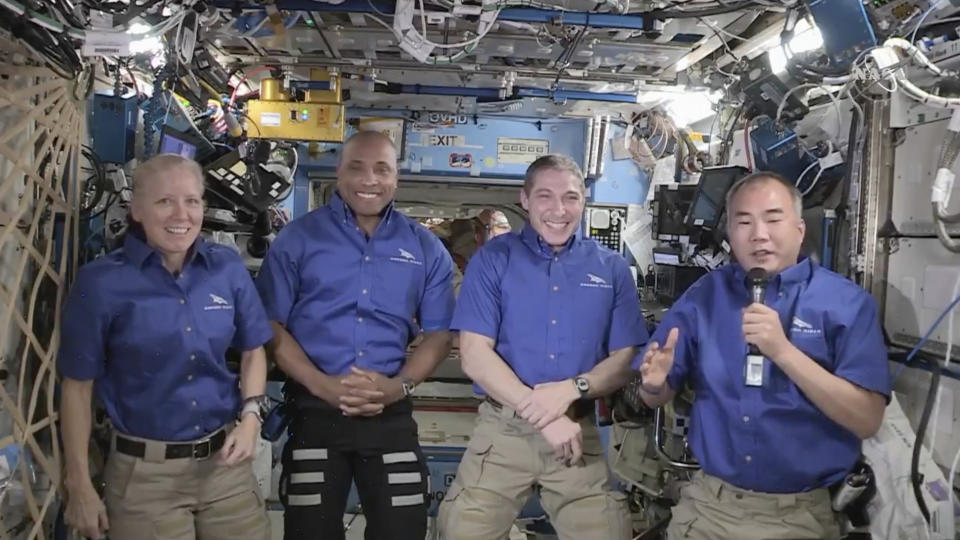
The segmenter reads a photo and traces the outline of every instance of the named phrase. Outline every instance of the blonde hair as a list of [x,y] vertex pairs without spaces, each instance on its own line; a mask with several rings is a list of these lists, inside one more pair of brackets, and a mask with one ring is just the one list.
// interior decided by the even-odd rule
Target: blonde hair
[[203,170],[197,162],[177,154],[166,153],[157,155],[138,165],[133,174],[133,183],[132,187],[134,194],[141,190],[145,182],[155,178],[174,169],[180,169],[186,171],[194,176],[200,184],[202,191],[205,187]]

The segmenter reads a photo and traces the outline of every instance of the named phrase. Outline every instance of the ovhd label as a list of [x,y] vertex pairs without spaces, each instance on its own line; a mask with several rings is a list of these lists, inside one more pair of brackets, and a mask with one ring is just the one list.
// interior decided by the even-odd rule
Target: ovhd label
[[452,124],[456,124],[460,125],[467,124],[468,120],[467,115],[463,115],[435,112],[427,113],[427,122],[434,124],[443,124],[447,125]]

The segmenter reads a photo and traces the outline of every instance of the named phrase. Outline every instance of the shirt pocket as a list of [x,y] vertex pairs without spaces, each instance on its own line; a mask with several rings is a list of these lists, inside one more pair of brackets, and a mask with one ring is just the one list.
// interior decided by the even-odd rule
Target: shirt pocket
[[805,334],[791,336],[791,341],[798,349],[829,371],[833,371],[834,365],[832,352],[822,333],[809,335]]
[[408,320],[412,320],[416,314],[422,292],[425,271],[422,265],[403,262],[395,262],[388,259],[378,265],[375,282],[373,286],[373,303],[380,311]]
[[576,345],[580,351],[601,351],[606,347],[615,300],[613,286],[595,286],[594,284],[581,283],[574,284],[575,292],[574,301],[566,306],[573,319],[574,325],[572,330],[578,341]]
[[230,296],[230,305],[204,305],[196,311],[197,324],[201,333],[198,337],[208,345],[213,353],[221,359],[226,350],[231,344],[236,331],[236,322],[237,312]]
[[[790,339],[791,343],[804,354],[809,357],[831,373],[834,371],[833,358],[828,344],[821,333],[817,334],[798,334],[794,332]],[[798,392],[792,380],[781,369],[771,362],[771,371],[776,382],[775,387],[778,392]]]
[[174,312],[151,303],[141,301],[125,306],[115,315],[111,329],[108,352],[108,370],[130,383],[137,385],[147,384],[153,376],[159,374],[183,352],[185,328],[179,327],[183,319]]

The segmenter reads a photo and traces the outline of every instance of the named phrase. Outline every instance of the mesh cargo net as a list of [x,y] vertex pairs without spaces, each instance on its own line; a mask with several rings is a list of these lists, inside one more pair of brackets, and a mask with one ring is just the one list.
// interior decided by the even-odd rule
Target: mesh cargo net
[[81,141],[85,131],[84,110],[85,88],[78,88],[78,82],[63,79],[33,59],[32,54],[23,47],[0,36],[0,538],[50,538],[60,502],[60,454],[57,429],[55,355],[58,345],[60,307],[75,260],[78,225],[77,179],[82,166]]

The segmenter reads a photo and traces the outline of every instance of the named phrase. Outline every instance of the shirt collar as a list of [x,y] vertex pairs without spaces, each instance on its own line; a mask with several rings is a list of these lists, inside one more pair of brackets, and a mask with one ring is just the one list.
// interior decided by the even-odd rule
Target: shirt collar
[[[808,256],[802,255],[798,259],[797,263],[785,269],[769,280],[777,284],[782,288],[788,286],[808,281],[811,277],[817,265],[815,261]],[[747,272],[739,263],[735,262],[731,264],[733,271],[733,279],[738,283],[743,285]]]
[[[139,268],[142,268],[150,256],[155,253],[160,257],[159,253],[147,243],[145,233],[142,227],[137,223],[130,223],[124,239],[124,252],[130,261]],[[208,251],[208,247],[204,239],[200,236],[198,236],[187,257],[184,264],[185,267],[195,259],[199,260],[209,269]]]
[[[328,205],[333,213],[337,220],[345,224],[355,225],[356,223],[354,212],[342,198],[335,190]],[[381,224],[389,225],[393,216],[395,203],[392,199],[381,213]]]
[[530,250],[546,258],[551,258],[557,255],[570,252],[582,242],[582,233],[579,226],[560,252],[555,252],[552,246],[548,245],[537,232],[533,227],[528,220],[525,224],[521,232],[521,238]]

